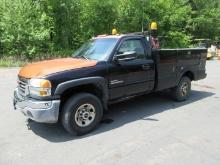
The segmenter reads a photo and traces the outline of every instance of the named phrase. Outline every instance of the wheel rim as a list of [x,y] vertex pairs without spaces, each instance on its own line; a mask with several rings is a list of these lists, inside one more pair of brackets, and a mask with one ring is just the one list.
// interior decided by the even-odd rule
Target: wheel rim
[[182,85],[180,90],[182,91],[180,91],[182,96],[186,96],[188,93],[189,87],[188,83],[184,82]]
[[94,121],[96,113],[95,110],[94,106],[90,104],[86,103],[86,104],[81,105],[77,110],[75,114],[75,121],[77,125],[81,127],[85,127],[89,125]]

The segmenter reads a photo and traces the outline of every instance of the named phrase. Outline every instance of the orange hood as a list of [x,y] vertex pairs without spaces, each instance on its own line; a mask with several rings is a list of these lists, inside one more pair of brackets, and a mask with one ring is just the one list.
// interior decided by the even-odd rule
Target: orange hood
[[60,58],[62,59],[49,60],[38,62],[26,65],[25,67],[21,68],[20,73],[19,71],[19,76],[27,78],[40,78],[47,75],[54,73],[60,72],[62,71],[75,69],[79,68],[95,66],[97,63],[96,61],[83,59],[69,58]]

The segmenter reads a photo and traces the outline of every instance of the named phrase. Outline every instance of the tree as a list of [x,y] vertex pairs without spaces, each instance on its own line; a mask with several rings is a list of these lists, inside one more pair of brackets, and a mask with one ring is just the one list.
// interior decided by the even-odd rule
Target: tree
[[[148,1],[144,0],[120,0],[115,2],[117,2],[117,14],[118,16],[115,22],[115,23],[118,28],[122,33],[133,32],[141,31],[142,29],[143,7],[145,9],[149,8],[148,7]],[[145,13],[145,17],[146,19],[146,14]],[[144,3],[144,7],[143,5]],[[144,20],[146,21],[148,20]]]
[[160,0],[158,1],[152,1],[150,5],[151,5],[147,12],[151,20],[155,20],[158,22],[159,26],[159,34],[163,39],[164,37],[164,41],[162,44],[163,47],[175,48],[176,47],[185,47],[189,46],[191,35],[188,31],[189,26],[191,18],[191,7],[188,5],[186,5],[187,0]]
[[105,0],[92,0],[94,1],[88,0],[81,0],[81,4],[82,8],[81,13],[81,25],[83,37],[85,39],[92,38],[90,37],[95,36],[99,34],[107,34],[111,33],[111,29],[113,28],[115,19],[117,15],[115,6],[114,5],[114,1],[112,0],[107,1]]
[[48,0],[48,4],[47,5],[51,6],[48,14],[52,17],[54,22],[53,37],[53,41],[55,45],[56,49],[65,49],[74,48],[79,46],[76,40],[75,39],[78,35],[80,31],[80,27],[79,23],[80,19],[80,1],[78,0]]
[[0,26],[2,31],[1,36],[1,41],[3,46],[6,53],[12,55],[17,54],[21,56],[25,54],[27,58],[32,59],[34,54],[37,52],[46,52],[49,48],[49,34],[50,24],[48,24],[50,18],[48,18],[44,12],[40,10],[38,2],[32,2],[28,0],[2,0],[2,7],[3,11],[1,19]]
[[158,24],[159,30],[159,35],[162,40],[162,47],[171,48],[182,47],[186,47],[190,46],[190,41],[194,38],[209,38],[215,40],[220,40],[220,0],[214,0],[210,1],[202,0],[107,0],[29,0],[0,0],[0,54],[4,54],[20,56],[25,56],[30,59],[37,55],[51,53],[58,51],[74,50],[80,46],[84,41],[99,34],[110,34],[113,27],[116,27],[120,33],[125,33],[141,31],[143,22],[144,29],[148,29],[150,22],[155,20]]
[[191,21],[192,28],[191,26],[190,33],[196,38],[209,38],[215,40],[220,40],[220,1],[218,0],[207,1],[205,0],[190,0],[189,3],[192,7],[192,18],[194,18]]

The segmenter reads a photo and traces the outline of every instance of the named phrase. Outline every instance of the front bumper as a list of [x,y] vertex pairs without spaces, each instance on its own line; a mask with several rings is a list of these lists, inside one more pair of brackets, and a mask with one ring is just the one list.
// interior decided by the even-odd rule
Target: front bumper
[[56,123],[58,120],[60,104],[60,100],[42,101],[37,100],[33,99],[25,98],[25,99],[20,96],[17,87],[14,92],[14,100],[13,98],[14,108],[16,110],[20,110],[24,115],[33,120],[37,122],[46,123]]

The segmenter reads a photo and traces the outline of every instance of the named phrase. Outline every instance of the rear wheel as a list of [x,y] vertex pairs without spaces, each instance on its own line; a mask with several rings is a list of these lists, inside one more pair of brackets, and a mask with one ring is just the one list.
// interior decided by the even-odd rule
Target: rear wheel
[[64,127],[69,133],[78,135],[82,135],[94,130],[101,120],[103,115],[103,110],[102,105],[99,99],[95,96],[91,94],[87,93],[81,93],[75,95],[68,99],[64,106],[62,110],[61,119],[62,123]]
[[172,89],[172,94],[173,98],[177,101],[184,101],[189,97],[191,90],[191,79],[188,77],[184,76],[184,78],[183,76],[179,83],[176,87]]

